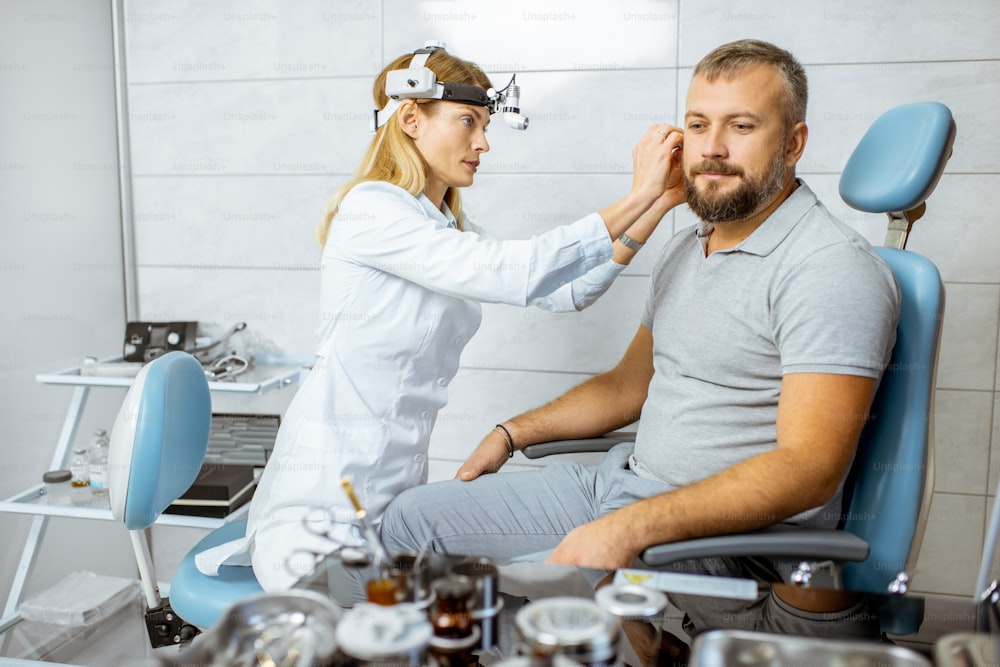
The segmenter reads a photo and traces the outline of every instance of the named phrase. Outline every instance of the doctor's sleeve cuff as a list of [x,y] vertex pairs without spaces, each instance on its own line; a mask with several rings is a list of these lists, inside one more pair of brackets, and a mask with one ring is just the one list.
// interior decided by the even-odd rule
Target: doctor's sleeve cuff
[[588,307],[607,292],[613,282],[621,273],[626,266],[610,260],[571,283],[572,300],[576,310],[582,310]]
[[562,286],[551,294],[531,301],[530,305],[552,312],[574,312],[582,310],[588,307],[604,294],[620,273],[624,270],[625,266],[610,260],[603,264],[599,265],[586,274]]

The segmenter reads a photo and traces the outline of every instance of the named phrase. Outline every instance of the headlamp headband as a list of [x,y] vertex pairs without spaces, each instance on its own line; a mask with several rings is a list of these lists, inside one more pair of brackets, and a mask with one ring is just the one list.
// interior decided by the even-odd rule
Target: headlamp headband
[[[433,52],[444,47],[438,43],[429,43],[424,47],[415,51],[408,68],[386,72],[386,94],[390,99],[383,109],[374,111],[372,125],[373,132],[386,123],[405,99],[429,99],[456,102],[487,108],[490,114],[513,111],[519,113],[517,106],[519,89],[514,83],[515,78],[500,92],[492,88],[484,89],[476,85],[454,82],[438,82],[434,72],[425,66],[427,60]],[[524,129],[528,123],[525,117],[523,121]],[[504,104],[509,97],[512,104]],[[509,95],[504,93],[510,89]]]

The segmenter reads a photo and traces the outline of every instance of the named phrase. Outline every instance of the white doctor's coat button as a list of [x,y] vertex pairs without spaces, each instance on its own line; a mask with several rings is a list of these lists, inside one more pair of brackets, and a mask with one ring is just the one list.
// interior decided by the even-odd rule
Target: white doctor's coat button
[[438,378],[437,380],[437,384],[443,387],[448,385],[449,381],[445,378]]
[[423,419],[429,419],[431,415],[430,411],[426,410],[425,410],[420,413],[420,417]]
[[412,456],[412,460],[416,463],[420,463],[424,461],[425,457],[425,455],[421,453],[417,453]]

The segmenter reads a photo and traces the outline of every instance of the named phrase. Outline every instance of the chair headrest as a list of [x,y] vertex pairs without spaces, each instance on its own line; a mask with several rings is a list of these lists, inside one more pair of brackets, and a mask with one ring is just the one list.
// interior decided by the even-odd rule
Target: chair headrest
[[949,107],[937,102],[923,102],[894,107],[875,120],[851,155],[840,179],[840,195],[846,203],[857,210],[876,213],[899,213],[911,210],[924,202],[933,191],[950,155],[955,135],[955,124]]

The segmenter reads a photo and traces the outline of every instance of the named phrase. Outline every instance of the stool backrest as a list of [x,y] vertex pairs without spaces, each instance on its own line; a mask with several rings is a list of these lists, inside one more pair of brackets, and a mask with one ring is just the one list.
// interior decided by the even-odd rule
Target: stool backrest
[[206,451],[211,423],[211,399],[204,371],[200,363],[188,353],[174,351],[157,358],[143,366],[126,395],[112,429],[109,450],[109,494],[113,516],[132,531],[151,526],[167,507],[190,488],[199,473]]

